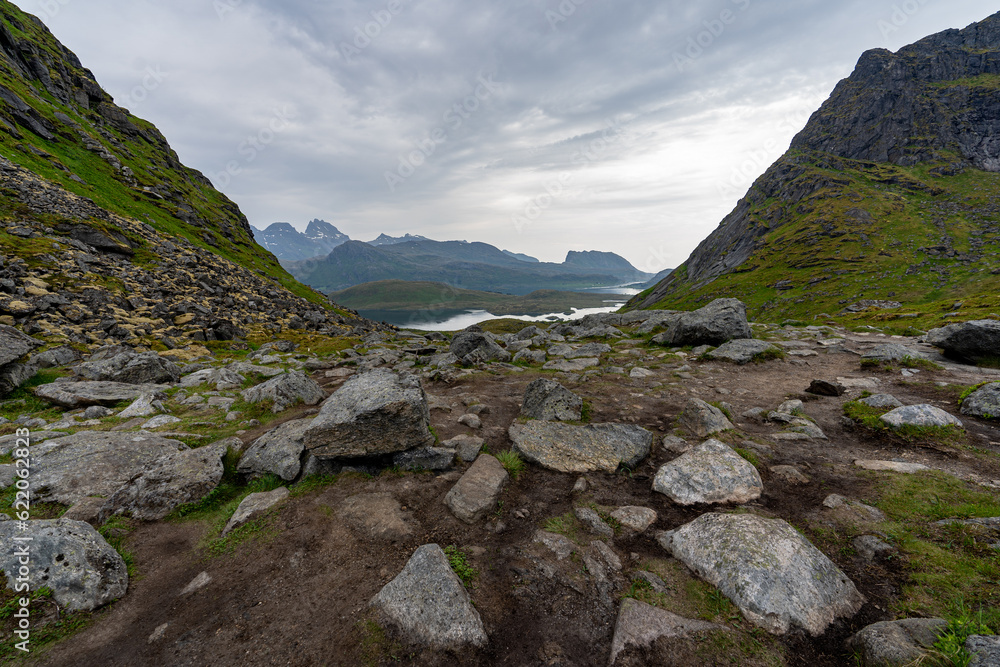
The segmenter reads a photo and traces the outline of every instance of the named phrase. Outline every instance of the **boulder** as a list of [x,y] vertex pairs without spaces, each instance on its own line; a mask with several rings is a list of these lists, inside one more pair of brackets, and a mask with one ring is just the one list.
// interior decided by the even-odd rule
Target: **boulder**
[[209,368],[200,370],[181,377],[180,384],[183,387],[195,387],[202,384],[208,384],[214,386],[217,391],[223,391],[236,389],[240,388],[245,380],[243,376],[227,367],[221,368]]
[[876,394],[859,400],[859,402],[870,407],[881,409],[893,409],[903,407],[903,403],[893,396],[888,394]]
[[975,363],[983,359],[1000,357],[1000,321],[994,320],[980,320],[950,325],[929,331],[925,338],[926,342],[942,349],[946,356],[962,361]]
[[26,363],[11,362],[0,367],[0,396],[5,396],[21,386],[34,376],[38,372],[38,367],[33,361]]
[[67,436],[68,434],[62,431],[44,430],[41,431],[31,430],[30,434],[27,439],[14,433],[9,435],[0,436],[0,456],[4,456],[10,454],[16,447],[24,446],[26,439],[29,446],[34,446],[44,441]]
[[[53,590],[53,598],[65,611],[92,611],[125,595],[128,585],[127,566],[122,558],[93,527],[86,523],[65,519],[20,522],[12,521],[0,522],[0,540],[5,546],[0,553],[0,567],[6,575],[8,588],[15,588],[19,566],[18,545],[29,545],[31,562],[29,581],[30,591],[36,591],[45,586]],[[31,542],[16,542],[14,538],[30,538]],[[26,530],[20,530],[19,525],[26,525]]]
[[[691,620],[631,598],[623,598],[613,634],[609,665],[614,665],[622,652],[632,647],[645,648],[653,646],[658,640],[665,639],[682,638],[692,634],[712,631],[721,632],[729,632],[728,627],[697,620]],[[671,664],[664,661],[655,664]]]
[[901,344],[895,343],[887,343],[876,346],[861,356],[862,363],[882,363],[900,361],[909,358],[922,358],[922,355]]
[[450,345],[450,352],[455,355],[463,365],[472,365],[478,363],[487,363],[495,361],[506,362],[511,361],[511,355],[483,333],[471,331],[464,331],[455,335]]
[[590,368],[596,367],[600,365],[600,359],[596,358],[581,358],[570,360],[565,359],[549,361],[543,365],[543,370],[553,370],[568,373],[578,373]]
[[140,385],[117,382],[82,381],[80,382],[60,382],[42,385],[34,389],[35,395],[54,404],[70,409],[98,405],[113,406],[121,401],[132,400],[146,394],[154,394],[166,391],[171,386],[162,384],[150,384]]
[[658,517],[656,512],[650,508],[633,506],[623,506],[611,512],[610,516],[621,524],[623,527],[638,533],[642,533],[649,529],[656,522]]
[[653,490],[666,496],[679,505],[723,503],[745,503],[760,497],[763,489],[761,478],[756,468],[725,444],[715,440],[708,440],[660,468],[654,479]]
[[483,438],[463,434],[450,439],[441,443],[441,447],[448,449],[456,450],[459,459],[465,462],[472,462],[476,460],[485,442]]
[[540,379],[529,384],[525,392],[521,410],[521,416],[526,418],[547,421],[576,421],[581,419],[583,402],[581,398],[557,382],[545,379]]
[[446,496],[445,503],[457,518],[466,523],[473,524],[485,517],[495,506],[509,477],[508,473],[496,458],[487,454],[479,456]]
[[[32,362],[36,364],[41,368],[51,368],[63,366],[70,364],[80,359],[80,353],[72,348],[65,346],[60,346],[32,356]],[[3,343],[0,343],[1,348]]]
[[1000,419],[1000,382],[996,382],[981,387],[964,399],[961,405],[961,414],[970,416],[988,419]]
[[612,346],[601,343],[589,343],[572,350],[564,355],[566,359],[590,358],[599,357],[612,351]]
[[144,384],[177,383],[180,378],[180,368],[174,363],[153,352],[138,354],[127,350],[108,359],[87,362],[79,366],[78,373],[89,380],[98,381],[118,382],[137,385]]
[[4,324],[0,324],[0,367],[18,360],[43,343],[25,334],[11,326]]
[[319,404],[325,398],[326,394],[318,384],[300,371],[292,371],[274,377],[268,381],[245,390],[241,394],[242,398],[249,403],[259,403],[265,401],[273,401],[272,413],[279,413],[298,404],[313,405]]
[[699,399],[693,398],[688,401],[680,417],[680,425],[686,428],[698,437],[704,438],[723,431],[735,429],[733,425],[721,410]]
[[570,473],[583,473],[601,470],[611,473],[616,472],[621,465],[634,468],[649,455],[653,438],[652,433],[636,425],[606,424],[591,424],[580,426],[553,422],[531,421],[524,424],[514,423],[508,431],[516,451],[527,460],[556,471]]
[[189,449],[184,443],[145,433],[80,432],[74,435],[48,440],[32,448],[32,489],[36,500],[72,505],[85,498],[92,496],[109,497],[133,478],[162,457]]
[[750,339],[735,339],[724,344],[707,354],[710,359],[728,361],[740,365],[744,365],[754,360],[765,353],[771,353],[778,356],[782,352],[775,346],[765,341]]
[[281,487],[269,492],[252,493],[244,498],[220,534],[225,535],[242,525],[257,518],[289,497],[290,493],[287,487]]
[[418,547],[402,571],[371,600],[370,605],[377,610],[410,641],[419,645],[442,649],[456,649],[470,645],[480,647],[486,646],[488,638],[481,619],[461,582],[451,568],[447,557],[439,545],[430,544]]
[[117,415],[123,419],[130,419],[138,417],[149,417],[159,413],[166,412],[167,408],[163,405],[162,401],[167,399],[167,394],[160,392],[142,394],[135,401]]
[[941,619],[927,618],[915,618],[892,621],[877,622],[864,628],[852,636],[848,641],[848,648],[858,654],[861,665],[876,667],[899,667],[921,663],[929,658],[928,649],[932,648],[940,633],[947,628],[947,622]]
[[672,322],[666,332],[655,337],[653,341],[661,345],[676,346],[721,345],[733,339],[748,339],[753,337],[746,315],[746,306],[737,299],[719,299],[696,311],[683,313]]
[[963,427],[962,422],[945,411],[929,404],[921,404],[897,408],[881,416],[879,420],[893,428],[898,429],[906,426],[925,427],[943,427],[952,426]]
[[354,376],[324,402],[319,413],[304,434],[304,442],[310,453],[320,458],[353,457],[389,454],[433,444],[435,439],[429,429],[430,414],[426,396],[417,377],[406,373],[399,374],[383,369]]
[[393,455],[393,465],[404,471],[441,471],[450,469],[454,462],[457,450],[440,447],[419,447]]
[[513,361],[514,363],[523,362],[534,365],[546,363],[547,357],[545,351],[539,350],[522,349],[514,355]]
[[707,513],[674,531],[662,533],[658,542],[669,552],[703,579],[715,586],[738,606],[747,619],[774,634],[784,634],[795,628],[801,628],[813,636],[822,635],[834,620],[853,616],[866,601],[848,577],[839,568],[789,524],[779,519],[767,519],[751,514],[729,514]]
[[100,511],[99,521],[103,522],[115,514],[127,514],[137,519],[148,521],[160,520],[181,505],[201,500],[217,487],[222,479],[224,471],[222,459],[226,452],[226,447],[219,445],[170,453],[160,458],[131,478],[127,483],[112,494]]
[[273,474],[288,482],[294,481],[299,475],[305,449],[304,436],[305,431],[312,423],[312,419],[300,419],[286,422],[271,430],[253,441],[240,459],[237,469],[238,473],[253,478]]

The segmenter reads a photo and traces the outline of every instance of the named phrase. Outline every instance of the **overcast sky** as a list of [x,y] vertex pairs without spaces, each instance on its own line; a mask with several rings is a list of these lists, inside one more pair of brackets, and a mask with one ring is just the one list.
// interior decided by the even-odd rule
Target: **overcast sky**
[[868,48],[895,49],[946,28],[962,28],[997,11],[994,0],[715,0],[708,2],[669,0],[366,0],[15,0],[19,7],[42,18],[58,38],[76,53],[118,103],[159,126],[184,163],[202,171],[260,227],[282,220],[302,229],[311,218],[324,218],[355,239],[370,240],[381,233],[483,241],[550,261],[562,261],[568,250],[613,250],[648,272],[678,265],[728,212],[757,176],[786,149],[793,136]]

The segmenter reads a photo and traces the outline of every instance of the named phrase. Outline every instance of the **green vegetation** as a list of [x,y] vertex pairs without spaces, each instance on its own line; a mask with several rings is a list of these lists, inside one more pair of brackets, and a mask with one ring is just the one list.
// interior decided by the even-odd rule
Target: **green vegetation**
[[99,532],[108,544],[119,553],[126,565],[129,578],[133,579],[137,574],[134,555],[125,545],[129,533],[135,528],[136,524],[133,520],[119,516],[114,516],[109,519],[99,528]]
[[91,621],[92,615],[85,612],[61,612],[53,598],[51,588],[42,588],[29,594],[31,602],[29,609],[32,621],[30,646],[32,653],[24,653],[15,648],[15,641],[12,633],[16,626],[15,614],[20,608],[20,595],[5,587],[0,592],[0,636],[4,636],[4,641],[0,643],[0,662],[7,664],[14,662],[27,662],[29,658],[43,648],[59,641],[86,627]]
[[512,480],[516,480],[526,469],[526,463],[515,450],[507,450],[498,453],[495,455],[497,459],[503,466],[510,476]]
[[761,465],[758,456],[752,451],[748,449],[740,447],[734,447],[734,451],[760,471]]
[[471,588],[478,574],[477,570],[469,563],[468,555],[459,549],[454,545],[449,545],[443,550],[446,556],[452,569],[461,581],[465,588]]
[[545,520],[542,525],[543,530],[553,533],[562,535],[568,538],[575,543],[580,544],[586,544],[586,536],[579,521],[575,516],[572,511],[562,515]]
[[906,425],[900,428],[894,428],[882,421],[879,417],[892,410],[888,408],[874,408],[858,401],[846,402],[843,407],[844,414],[857,423],[871,430],[887,436],[894,436],[911,443],[918,443],[925,442],[954,445],[960,444],[964,441],[966,434],[963,428],[952,425],[942,427],[934,426],[918,426]]
[[909,577],[893,610],[901,617],[918,616],[958,619],[970,614],[995,633],[1000,628],[1000,589],[996,585],[1000,578],[1000,559],[990,545],[990,539],[985,530],[976,526],[959,524],[937,525],[942,520],[1000,516],[1000,500],[993,494],[979,490],[963,481],[939,472],[925,472],[914,475],[873,474],[879,485],[880,497],[876,504],[890,519],[883,529],[903,555]]
[[0,404],[0,416],[12,421],[24,415],[31,415],[48,420],[58,419],[64,411],[35,396],[31,389],[46,384],[52,383],[64,373],[48,370],[41,370],[23,385],[9,394]]
[[498,315],[540,315],[556,312],[570,314],[573,308],[591,308],[608,307],[608,295],[548,290],[538,290],[523,296],[515,296],[491,292],[460,289],[442,283],[421,281],[386,280],[361,284],[330,294],[331,299],[347,307],[358,310],[412,311],[431,310],[453,310],[482,309]]

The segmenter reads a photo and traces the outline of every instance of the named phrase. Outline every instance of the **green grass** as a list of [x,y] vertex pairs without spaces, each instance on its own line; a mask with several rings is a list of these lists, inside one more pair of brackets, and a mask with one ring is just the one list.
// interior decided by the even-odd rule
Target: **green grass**
[[758,364],[762,364],[769,361],[780,360],[787,358],[787,353],[783,350],[777,347],[772,347],[756,354],[751,359],[752,363]]
[[547,519],[542,523],[542,527],[545,531],[565,536],[575,543],[580,544],[585,543],[585,536],[582,530],[582,526],[575,516],[572,511],[561,515]]
[[515,480],[526,470],[527,466],[525,462],[515,450],[507,450],[502,452],[498,452],[496,455],[497,460],[501,463],[510,476],[512,480]]
[[470,564],[468,555],[464,552],[454,545],[449,545],[443,550],[446,556],[452,569],[461,581],[465,588],[472,588],[474,582],[478,575],[477,570]]
[[136,526],[137,522],[120,516],[113,516],[104,523],[98,530],[107,543],[119,553],[126,565],[128,574],[130,580],[137,576],[137,570],[134,554],[125,545],[129,534]]
[[892,428],[881,420],[881,416],[891,411],[891,408],[874,408],[858,401],[849,401],[843,405],[844,414],[855,422],[870,430],[889,436],[894,436],[911,443],[918,444],[923,442],[947,445],[959,445],[965,440],[966,432],[962,428],[952,425],[942,427],[932,426],[918,426],[906,425],[900,428]]
[[31,592],[29,610],[32,621],[30,640],[30,653],[24,653],[15,647],[16,640],[12,633],[16,626],[14,615],[20,608],[20,599],[24,594],[16,594],[10,589],[4,588],[0,593],[0,636],[4,637],[0,645],[0,663],[9,664],[29,661],[43,648],[68,637],[88,626],[93,618],[92,614],[84,612],[71,612],[59,611],[57,617],[45,622],[41,621],[59,607],[53,598],[51,589],[44,588]]
[[994,635],[993,629],[983,623],[981,614],[975,615],[971,614],[963,607],[957,615],[949,620],[947,628],[939,636],[933,647],[931,654],[931,662],[942,667],[966,667],[970,664],[972,657],[965,647],[966,640],[973,635]]
[[875,503],[890,519],[882,528],[904,556],[908,580],[893,608],[899,616],[915,616],[957,618],[967,612],[974,615],[994,632],[1000,628],[1000,555],[989,546],[991,539],[985,530],[972,526],[953,525],[939,526],[934,523],[946,519],[1000,516],[1000,498],[941,472],[924,472],[913,475],[871,474],[878,483],[880,497]]
[[30,415],[50,420],[57,419],[62,415],[63,410],[42,399],[35,396],[31,389],[53,382],[65,373],[53,370],[41,370],[17,389],[12,392],[0,402],[0,415],[12,421],[24,415]]
[[757,469],[761,470],[761,464],[757,455],[751,450],[740,447],[734,447],[734,451],[747,461]]

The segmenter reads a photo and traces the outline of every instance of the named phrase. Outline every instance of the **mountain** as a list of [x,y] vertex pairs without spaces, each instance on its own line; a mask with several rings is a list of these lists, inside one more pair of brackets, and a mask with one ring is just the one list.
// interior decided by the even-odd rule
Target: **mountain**
[[255,240],[262,246],[268,249],[281,261],[293,261],[325,256],[336,247],[350,240],[349,236],[340,232],[335,226],[323,220],[315,219],[308,224],[305,232],[300,232],[288,223],[281,222],[272,224],[263,230],[252,228]]
[[298,279],[324,292],[337,291],[365,283],[390,280],[437,281],[461,288],[523,295],[539,289],[574,290],[619,284],[637,279],[648,280],[651,276],[638,271],[622,258],[606,253],[590,267],[585,260],[582,265],[526,262],[491,245],[479,242],[412,240],[377,246],[353,241],[337,247],[325,258],[319,261],[295,262],[285,264]]
[[539,263],[538,259],[522,253],[515,253],[511,251],[506,250],[502,250],[503,253],[513,258],[517,259],[521,261],[532,263]]
[[624,277],[629,281],[637,281],[649,279],[649,274],[638,271],[628,261],[614,253],[597,251],[569,251],[564,265],[568,267],[601,271]]
[[909,317],[939,317],[961,300],[969,313],[996,313],[993,296],[1000,290],[1000,26],[1000,12],[964,30],[946,30],[893,53],[884,49],[868,50],[791,143],[790,149],[761,176],[714,232],[698,246],[685,263],[654,288],[630,301],[629,308],[696,306],[723,295],[744,299],[755,317],[772,320],[836,312],[860,299],[901,301]]
[[375,239],[369,242],[370,245],[377,246],[393,245],[413,241],[428,241],[431,239],[421,236],[408,234],[408,233],[401,237],[392,237],[383,233]]
[[[332,304],[326,297],[295,281],[269,252],[254,242],[251,228],[237,205],[215,189],[203,174],[182,164],[162,134],[151,124],[118,107],[73,53],[57,41],[39,20],[0,0],[0,284],[0,321],[50,345],[71,342],[80,350],[116,342],[162,350],[247,336],[265,336],[287,328],[338,333],[371,326]],[[13,384],[3,380],[0,393]],[[5,365],[0,373],[14,372]]]

